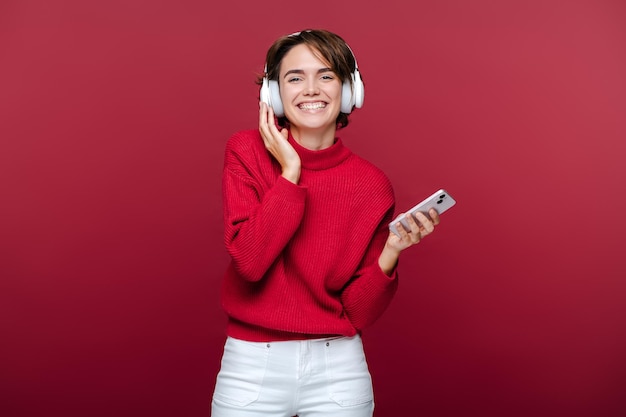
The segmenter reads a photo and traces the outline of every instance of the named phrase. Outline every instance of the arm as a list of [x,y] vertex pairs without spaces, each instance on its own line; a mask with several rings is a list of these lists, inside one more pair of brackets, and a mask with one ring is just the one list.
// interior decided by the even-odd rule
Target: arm
[[227,145],[225,157],[223,179],[224,239],[226,247],[233,261],[234,267],[243,278],[250,281],[259,281],[270,267],[274,263],[297,229],[303,216],[306,197],[306,189],[298,186],[278,175],[262,146],[250,144],[252,137],[241,137],[230,141]]
[[281,175],[272,188],[265,192],[250,170],[264,165],[259,161],[267,155],[257,155],[258,160],[249,160],[250,155],[244,151],[239,156],[235,152],[227,153],[223,180],[225,223],[225,240],[226,246],[234,262],[235,269],[246,279],[252,281],[260,280],[282,251],[299,225],[303,215],[306,190],[298,185],[301,169],[301,162],[298,154],[288,141],[288,129],[277,130],[273,110],[261,101],[259,112],[259,131],[266,149],[279,164],[281,168]]
[[373,237],[370,241],[359,267],[349,282],[344,288],[341,295],[341,300],[345,313],[356,330],[361,330],[375,322],[383,313],[389,305],[397,290],[398,284],[397,274],[394,265],[388,275],[380,268],[377,261],[385,244],[389,232],[386,226],[389,222],[393,213],[393,207],[391,207],[377,226]]
[[420,212],[417,217],[422,225],[418,225],[414,220],[408,219],[412,230],[407,232],[400,224],[400,238],[389,231],[387,225],[391,220],[391,211],[385,218],[379,226],[362,263],[363,267],[359,269],[342,294],[342,302],[345,311],[354,327],[360,330],[370,325],[378,319],[386,309],[397,291],[398,283],[396,267],[401,252],[406,249],[418,243],[421,239],[434,230],[434,226],[439,223],[439,216],[433,209],[430,213],[432,222]]

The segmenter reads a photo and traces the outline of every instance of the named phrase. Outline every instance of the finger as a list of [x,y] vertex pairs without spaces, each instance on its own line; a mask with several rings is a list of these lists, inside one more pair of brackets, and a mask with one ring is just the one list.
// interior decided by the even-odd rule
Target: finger
[[432,222],[435,226],[439,224],[440,222],[440,218],[439,214],[436,209],[432,208],[429,211],[429,215],[432,220]]
[[434,230],[434,225],[432,221],[423,213],[421,212],[417,212],[415,216],[419,222],[420,224],[420,229],[422,236],[425,236],[430,233]]
[[259,124],[263,124],[267,122],[267,104],[263,102],[259,102]]
[[[273,137],[277,140],[280,138],[284,137],[279,130],[278,126],[274,122],[273,115],[271,115],[271,118],[272,122],[268,122],[268,127]],[[269,120],[269,115],[268,118]]]
[[395,227],[398,233],[398,236],[401,242],[410,242],[411,240],[409,234],[401,222],[396,222]]
[[265,103],[261,103],[260,120],[259,124],[262,130],[262,133],[266,135],[266,140],[270,141],[274,141],[279,140],[280,137],[286,137],[286,135],[281,133],[276,125],[275,120],[274,112],[271,106],[269,106]]
[[411,214],[406,214],[405,217],[410,228],[411,229],[409,234],[408,235],[412,244],[417,243],[421,240],[422,235],[420,230],[420,226],[415,219]]
[[394,226],[395,229],[399,238],[402,239],[402,235],[403,233],[406,234],[406,232],[404,228],[401,223],[402,222],[397,222]]
[[273,122],[274,120],[275,115],[272,107],[268,105],[266,105],[267,109],[268,117],[268,122],[271,121]]
[[267,146],[267,136],[269,135],[267,119],[267,107],[266,103],[262,102],[260,102],[259,117],[259,130]]
[[276,127],[274,120],[274,116],[273,109],[265,103],[261,103],[259,125],[259,129],[266,148],[274,155],[276,151],[275,148],[280,137],[282,136]]

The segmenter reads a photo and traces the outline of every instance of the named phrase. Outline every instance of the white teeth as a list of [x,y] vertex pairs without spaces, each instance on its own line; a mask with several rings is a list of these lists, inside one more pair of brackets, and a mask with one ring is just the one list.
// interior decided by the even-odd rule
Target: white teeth
[[315,103],[304,103],[299,105],[299,108],[306,110],[314,110],[322,108],[325,108],[326,104],[322,102],[319,102]]

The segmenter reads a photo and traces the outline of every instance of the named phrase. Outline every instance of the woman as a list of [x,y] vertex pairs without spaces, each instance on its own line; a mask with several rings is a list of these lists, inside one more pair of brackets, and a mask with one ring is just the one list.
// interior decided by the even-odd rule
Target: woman
[[228,318],[226,343],[212,403],[212,416],[347,416],[372,416],[374,407],[372,385],[360,337],[361,330],[371,324],[384,312],[395,294],[398,283],[396,268],[400,253],[433,231],[440,219],[433,209],[429,218],[418,212],[417,221],[407,215],[410,231],[397,224],[399,236],[389,231],[388,225],[394,217],[394,199],[392,186],[384,173],[372,164],[351,152],[336,135],[336,131],[348,125],[348,114],[363,101],[363,87],[354,55],[342,38],[326,30],[307,30],[279,38],[267,51],[266,74],[257,81],[261,86],[259,129],[237,132],[226,145],[223,182],[225,244],[232,259],[223,281],[222,304]]

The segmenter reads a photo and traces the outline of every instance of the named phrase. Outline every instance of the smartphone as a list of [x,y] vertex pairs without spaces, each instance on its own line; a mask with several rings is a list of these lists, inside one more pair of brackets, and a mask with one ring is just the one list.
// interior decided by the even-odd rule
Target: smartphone
[[445,189],[441,189],[413,207],[405,213],[397,217],[391,222],[389,224],[390,231],[399,236],[395,226],[399,220],[407,231],[411,229],[405,217],[406,213],[410,213],[414,216],[417,211],[421,212],[429,218],[428,211],[433,207],[440,215],[456,204],[455,200]]

